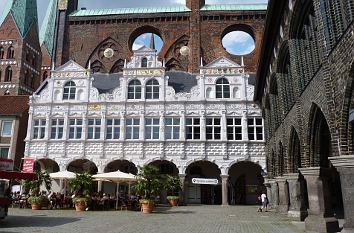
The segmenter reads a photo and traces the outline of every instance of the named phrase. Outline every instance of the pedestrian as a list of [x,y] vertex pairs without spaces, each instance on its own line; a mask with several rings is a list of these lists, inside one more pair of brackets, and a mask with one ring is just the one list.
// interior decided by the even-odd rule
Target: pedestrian
[[259,194],[257,198],[258,209],[257,212],[262,212],[262,203],[261,194]]
[[267,211],[268,199],[266,194],[265,193],[264,191],[261,196],[262,206],[262,211],[268,212]]

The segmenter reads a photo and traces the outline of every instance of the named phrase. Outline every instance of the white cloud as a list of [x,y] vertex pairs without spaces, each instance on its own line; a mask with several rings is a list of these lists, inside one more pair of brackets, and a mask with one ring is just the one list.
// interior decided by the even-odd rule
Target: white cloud
[[230,53],[237,55],[242,55],[247,54],[253,51],[255,47],[255,44],[253,38],[247,33],[240,31],[233,31],[224,36],[222,40],[222,43],[226,50]]

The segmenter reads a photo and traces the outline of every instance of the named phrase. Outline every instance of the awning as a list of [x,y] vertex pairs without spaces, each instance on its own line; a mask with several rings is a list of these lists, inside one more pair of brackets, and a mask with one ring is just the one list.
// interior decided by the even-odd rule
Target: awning
[[7,179],[12,180],[10,179],[27,180],[32,180],[36,179],[36,174],[34,173],[23,173],[16,171],[0,171],[0,179]]

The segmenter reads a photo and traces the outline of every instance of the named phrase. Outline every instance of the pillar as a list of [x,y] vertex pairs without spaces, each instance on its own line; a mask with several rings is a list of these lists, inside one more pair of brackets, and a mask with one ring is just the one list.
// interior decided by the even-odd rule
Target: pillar
[[186,199],[187,201],[186,192],[186,187],[185,180],[186,174],[179,174],[180,181],[181,185],[181,189],[179,193],[179,205],[186,205]]
[[273,179],[269,180],[269,181],[271,188],[271,195],[272,199],[270,200],[272,200],[271,204],[272,208],[276,209],[278,206],[279,195],[278,186],[277,182]]
[[228,203],[228,181],[229,175],[221,175],[222,185],[222,206],[226,206],[230,205]]
[[331,204],[329,188],[328,181],[326,180],[327,174],[326,175],[327,170],[326,168],[316,167],[311,167],[307,168],[301,168],[299,169],[301,173],[304,177],[307,183],[307,187],[309,204],[308,216],[305,220],[305,227],[307,231],[326,232],[338,232],[339,228],[337,219],[333,216],[333,212],[331,208]]
[[307,209],[305,205],[304,195],[308,195],[305,192],[304,187],[303,189],[304,184],[303,180],[300,177],[299,173],[288,173],[290,174],[285,174],[284,176],[288,184],[289,194],[289,204],[288,217],[291,217],[296,218],[301,221],[303,221],[307,216]]
[[330,158],[331,163],[335,166],[340,175],[342,194],[344,210],[345,222],[343,228],[341,232],[348,233],[354,233],[354,176],[354,156],[340,156],[336,157]]
[[277,209],[278,211],[283,213],[287,213],[289,208],[289,195],[288,184],[285,178],[286,177],[276,177],[276,181],[278,185],[278,205]]
[[269,203],[269,207],[271,207],[272,199],[271,186],[270,179],[266,178],[264,179],[264,184],[266,188],[266,192]]
[[102,190],[102,186],[103,182],[101,181],[97,181],[97,192],[101,192]]

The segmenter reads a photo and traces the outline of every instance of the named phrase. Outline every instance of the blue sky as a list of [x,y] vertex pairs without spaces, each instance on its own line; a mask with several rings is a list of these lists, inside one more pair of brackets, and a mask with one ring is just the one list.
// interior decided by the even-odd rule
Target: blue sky
[[[117,0],[79,0],[79,10],[81,7],[85,7],[89,9],[106,8],[133,7],[142,7],[161,6],[178,5],[185,4],[185,0]],[[231,53],[240,55],[250,53],[254,48],[254,42],[252,38],[248,36],[244,33],[237,32],[233,32],[228,34],[223,38],[222,43],[226,50]],[[206,4],[240,4],[263,3],[267,3],[267,0],[206,0]],[[49,0],[37,0],[38,12],[39,24],[40,26],[44,17],[47,6],[48,6]],[[142,45],[149,45],[150,38],[150,34],[145,35],[140,35],[135,42],[134,48],[137,48]],[[156,48],[159,50],[162,46],[162,40],[157,36],[155,36]],[[0,13],[2,13],[3,6],[4,6],[6,2],[11,0],[0,0]]]

